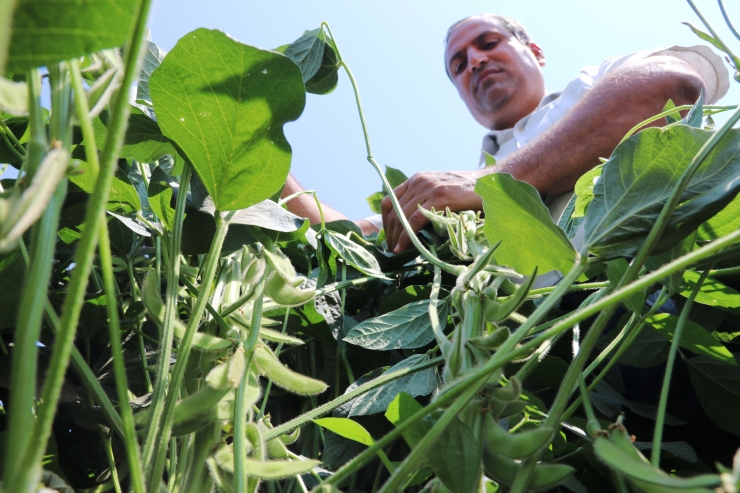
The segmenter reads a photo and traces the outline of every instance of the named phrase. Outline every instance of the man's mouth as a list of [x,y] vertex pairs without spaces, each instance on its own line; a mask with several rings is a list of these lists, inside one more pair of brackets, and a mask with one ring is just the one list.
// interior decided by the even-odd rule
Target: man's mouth
[[478,74],[473,80],[474,90],[476,92],[480,89],[491,84],[497,76],[503,72],[502,70],[498,69],[486,69]]

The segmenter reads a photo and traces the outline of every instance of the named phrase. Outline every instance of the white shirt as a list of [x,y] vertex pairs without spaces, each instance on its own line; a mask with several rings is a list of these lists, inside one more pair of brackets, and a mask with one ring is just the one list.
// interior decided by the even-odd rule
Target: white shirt
[[[721,58],[706,46],[699,45],[690,47],[673,46],[668,48],[661,48],[608,58],[599,66],[589,66],[582,69],[577,77],[570,82],[562,92],[552,92],[546,95],[532,113],[518,121],[513,128],[489,131],[483,138],[482,150],[499,160],[526,145],[566,115],[596,83],[628,62],[633,62],[650,56],[669,55],[684,60],[696,68],[706,87],[705,104],[713,104],[726,94],[729,88],[729,73]],[[553,221],[557,223],[573,192],[569,192],[555,197],[548,197],[546,201]],[[482,152],[480,162],[481,166],[485,161],[485,156]]]

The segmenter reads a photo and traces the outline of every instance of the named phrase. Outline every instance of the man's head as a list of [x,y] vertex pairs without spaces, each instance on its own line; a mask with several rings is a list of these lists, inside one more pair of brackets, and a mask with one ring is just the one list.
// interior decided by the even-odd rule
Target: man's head
[[530,38],[525,28],[514,19],[494,14],[483,14],[466,18],[454,24],[448,31],[446,40],[445,61],[446,70],[461,97],[476,120],[488,129],[510,128],[520,119],[532,112],[537,106],[545,93],[544,79],[541,70],[545,63],[543,52]]

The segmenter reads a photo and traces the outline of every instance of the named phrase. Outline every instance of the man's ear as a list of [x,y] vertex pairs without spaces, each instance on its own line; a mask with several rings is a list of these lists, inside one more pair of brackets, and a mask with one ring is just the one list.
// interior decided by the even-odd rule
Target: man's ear
[[529,47],[532,52],[535,56],[539,63],[541,67],[545,66],[546,61],[543,50],[534,42],[530,42]]

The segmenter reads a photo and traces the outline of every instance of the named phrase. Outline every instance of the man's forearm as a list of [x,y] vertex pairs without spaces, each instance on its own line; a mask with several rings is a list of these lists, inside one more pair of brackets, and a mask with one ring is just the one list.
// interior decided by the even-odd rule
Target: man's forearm
[[543,194],[557,195],[573,189],[574,184],[581,175],[599,163],[598,157],[608,158],[627,132],[636,124],[662,111],[666,101],[671,98],[676,105],[694,104],[704,86],[699,76],[687,63],[672,57],[654,57],[643,60],[625,68],[600,82],[561,120],[525,147],[503,159],[492,168],[485,170],[483,174],[494,172],[508,172],[518,179],[532,184]]

